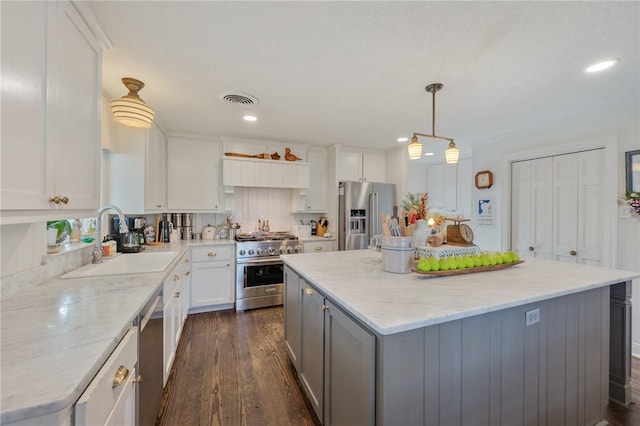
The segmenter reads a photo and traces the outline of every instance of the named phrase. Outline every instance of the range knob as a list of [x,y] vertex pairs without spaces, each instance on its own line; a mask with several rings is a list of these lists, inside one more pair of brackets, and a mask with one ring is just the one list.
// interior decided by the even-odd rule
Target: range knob
[[269,247],[267,250],[268,254],[272,256],[276,254],[276,250],[273,247]]
[[260,255],[266,254],[265,253],[264,249],[260,248],[257,249],[257,254]]
[[279,249],[279,253],[282,254],[286,254],[286,247],[281,246]]
[[247,253],[248,255],[252,255],[254,254],[254,250],[253,249],[249,249]]
[[293,247],[289,246],[291,247],[289,247],[286,249],[289,254],[293,253]]
[[243,249],[239,250],[239,254],[240,256],[244,256],[246,252],[244,251],[246,250]]

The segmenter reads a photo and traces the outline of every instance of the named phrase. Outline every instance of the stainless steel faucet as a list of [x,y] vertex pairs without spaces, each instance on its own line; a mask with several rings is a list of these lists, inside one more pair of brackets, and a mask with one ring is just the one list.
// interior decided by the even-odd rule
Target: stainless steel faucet
[[95,239],[95,243],[93,251],[93,256],[92,263],[95,264],[102,263],[101,234],[101,216],[108,210],[112,209],[118,214],[119,218],[119,233],[125,233],[129,232],[124,215],[121,209],[113,205],[105,205],[98,210],[95,229],[96,229]]

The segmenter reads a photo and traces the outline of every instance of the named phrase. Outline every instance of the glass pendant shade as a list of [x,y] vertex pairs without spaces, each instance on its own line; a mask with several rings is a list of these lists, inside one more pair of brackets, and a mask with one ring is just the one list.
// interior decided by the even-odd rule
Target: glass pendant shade
[[453,164],[458,163],[459,155],[460,150],[456,147],[454,142],[450,142],[449,145],[449,149],[448,147],[445,151],[445,155],[446,163],[449,164]]
[[407,146],[408,150],[409,158],[412,159],[420,159],[422,155],[422,144],[418,141],[416,136],[411,139],[411,143]]
[[138,80],[130,78],[123,78],[121,82],[129,89],[129,93],[121,98],[111,102],[111,108],[115,121],[129,127],[142,128],[150,128],[154,117],[154,110],[147,105],[136,93],[144,87],[144,83]]

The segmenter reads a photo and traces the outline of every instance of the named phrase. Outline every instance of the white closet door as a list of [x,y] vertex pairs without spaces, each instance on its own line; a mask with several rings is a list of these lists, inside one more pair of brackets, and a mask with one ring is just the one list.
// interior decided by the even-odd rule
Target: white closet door
[[512,162],[512,175],[511,173],[512,185],[511,228],[512,250],[516,251],[521,257],[529,257],[531,253],[528,249],[531,243],[531,226],[530,228],[532,207],[531,202],[531,161]]
[[576,154],[569,154],[553,157],[553,259],[575,263],[577,262],[577,229],[578,193],[577,189],[578,183],[578,160]]
[[553,161],[551,157],[531,160],[531,200],[532,205],[531,214],[531,243],[530,247],[534,248],[533,253],[533,257],[552,258],[552,252],[553,246],[552,239],[553,235],[552,214],[550,214],[553,207]]
[[552,185],[552,157],[544,158],[513,163],[512,168],[512,249],[524,257],[535,257],[552,258],[552,208],[553,204]]
[[603,247],[603,209],[602,194],[603,150],[595,150],[578,153],[578,186],[577,190],[578,196],[577,233],[577,259],[579,263],[601,266]]

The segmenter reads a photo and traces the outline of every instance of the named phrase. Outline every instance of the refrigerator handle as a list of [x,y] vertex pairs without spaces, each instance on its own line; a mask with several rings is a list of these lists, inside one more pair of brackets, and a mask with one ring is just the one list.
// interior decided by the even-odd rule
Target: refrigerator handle
[[368,233],[370,238],[374,236],[380,234],[378,227],[378,222],[377,218],[379,214],[378,197],[377,193],[374,192],[370,194],[369,203],[370,204],[369,209],[369,216],[368,220],[369,224],[369,231]]

